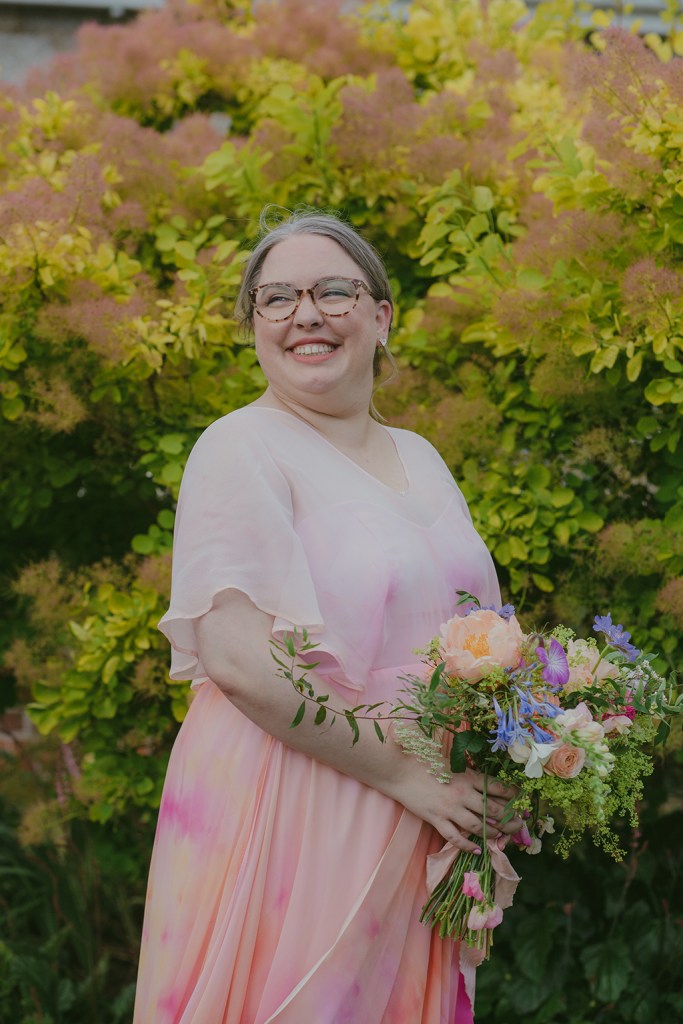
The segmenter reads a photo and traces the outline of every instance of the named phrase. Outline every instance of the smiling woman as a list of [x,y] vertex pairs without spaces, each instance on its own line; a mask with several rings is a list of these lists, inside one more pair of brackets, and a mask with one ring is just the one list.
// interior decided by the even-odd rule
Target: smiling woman
[[[446,838],[465,851],[478,849],[468,834],[482,834],[483,777],[470,771],[443,786],[394,742],[378,743],[371,720],[360,720],[357,745],[343,729],[322,729],[307,720],[290,729],[300,698],[276,673],[269,641],[306,628],[318,645],[310,681],[339,707],[397,699],[403,675],[418,668],[414,652],[452,615],[455,590],[466,589],[486,604],[500,601],[492,560],[474,529],[461,493],[437,452],[415,433],[384,426],[370,415],[373,382],[391,324],[392,302],[386,272],[375,251],[341,220],[321,214],[299,214],[266,235],[251,253],[238,303],[239,314],[254,333],[256,351],[269,385],[258,401],[215,422],[199,439],[186,466],[176,518],[171,606],[159,625],[172,644],[172,678],[190,679],[197,692],[170,758],[150,874],[134,1024],[453,1024],[472,1022],[471,1004],[462,984],[457,947],[418,922],[426,895],[425,860]],[[504,836],[520,829],[521,821],[499,822],[509,794],[495,782],[488,787],[487,814]]]

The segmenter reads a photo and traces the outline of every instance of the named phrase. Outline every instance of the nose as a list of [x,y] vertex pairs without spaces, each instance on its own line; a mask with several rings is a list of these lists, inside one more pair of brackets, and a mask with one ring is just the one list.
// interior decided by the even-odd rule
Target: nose
[[294,318],[297,325],[303,327],[310,327],[322,324],[323,320],[322,315],[313,302],[311,294],[307,291],[302,296]]

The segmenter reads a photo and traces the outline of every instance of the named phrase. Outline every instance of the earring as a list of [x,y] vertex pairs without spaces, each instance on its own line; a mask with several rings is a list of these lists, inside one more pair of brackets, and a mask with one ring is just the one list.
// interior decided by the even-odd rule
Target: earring
[[386,347],[388,339],[385,337],[379,337],[378,340],[378,346],[376,347]]

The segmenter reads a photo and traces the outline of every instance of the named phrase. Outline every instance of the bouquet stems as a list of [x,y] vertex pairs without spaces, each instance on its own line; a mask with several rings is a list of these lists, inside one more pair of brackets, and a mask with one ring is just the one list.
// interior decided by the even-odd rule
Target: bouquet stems
[[[473,842],[481,843],[482,854],[460,851],[446,876],[437,884],[422,910],[420,921],[432,927],[437,927],[441,938],[452,938],[484,951],[484,958],[488,957],[492,944],[493,925],[487,923],[487,917],[494,913],[493,872],[488,849],[486,828],[487,802],[486,796],[488,775],[485,771],[483,825],[483,837],[470,836]],[[471,873],[475,875],[482,898],[469,894],[471,890],[465,883],[465,876]]]

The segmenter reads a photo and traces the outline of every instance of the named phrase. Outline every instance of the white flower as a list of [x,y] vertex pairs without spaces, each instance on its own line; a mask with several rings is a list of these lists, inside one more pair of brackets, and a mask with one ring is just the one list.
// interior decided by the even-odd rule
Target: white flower
[[538,743],[531,739],[526,744],[516,740],[508,749],[509,756],[517,763],[525,764],[524,774],[530,778],[541,778],[543,773],[543,766],[550,757],[553,751],[558,747],[559,743]]

